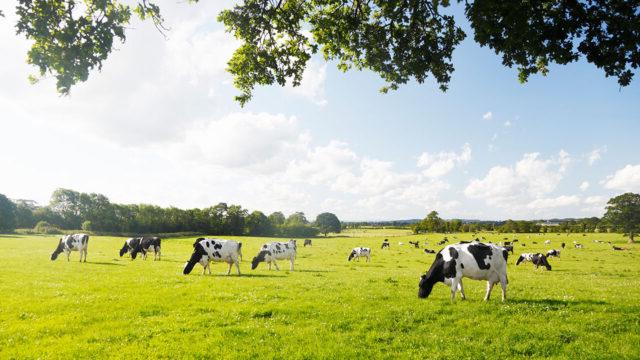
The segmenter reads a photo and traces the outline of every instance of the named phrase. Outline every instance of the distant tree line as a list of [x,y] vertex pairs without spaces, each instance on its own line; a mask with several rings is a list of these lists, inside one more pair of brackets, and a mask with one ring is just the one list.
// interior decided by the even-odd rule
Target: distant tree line
[[60,230],[82,230],[110,233],[137,233],[141,234],[191,232],[216,235],[286,236],[287,237],[310,237],[331,232],[338,233],[341,229],[340,222],[335,214],[325,213],[318,215],[315,222],[308,221],[303,212],[296,212],[287,217],[281,212],[275,212],[267,216],[260,211],[250,212],[239,205],[228,205],[222,202],[208,208],[183,210],[175,207],[164,208],[159,206],[144,204],[112,204],[106,196],[93,193],[83,193],[67,189],[56,189],[52,195],[50,202],[47,206],[39,206],[32,200],[11,200],[0,193],[0,231],[11,231],[17,228],[34,228],[36,232],[54,233]]

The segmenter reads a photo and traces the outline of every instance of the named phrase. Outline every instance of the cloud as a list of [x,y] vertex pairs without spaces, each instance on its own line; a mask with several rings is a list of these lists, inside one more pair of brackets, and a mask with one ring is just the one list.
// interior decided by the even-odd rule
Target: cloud
[[450,172],[454,167],[464,165],[470,161],[472,152],[469,144],[465,142],[460,153],[450,152],[441,152],[433,154],[425,152],[420,155],[417,162],[417,166],[425,169],[421,172],[426,176],[431,178],[435,178],[443,176]]
[[608,201],[607,197],[597,195],[599,196],[591,196],[584,198],[583,202],[586,206],[579,210],[587,214],[589,216],[596,216],[600,217],[604,214],[605,208]]
[[597,148],[588,153],[587,156],[588,164],[591,166],[596,162],[601,159],[603,154],[607,152],[607,146],[603,146],[598,148]]
[[522,204],[529,204],[538,199],[542,201],[533,204],[538,208],[551,202],[545,200],[545,196],[554,191],[562,179],[568,163],[572,160],[569,155],[562,149],[557,156],[547,159],[541,158],[539,153],[526,153],[514,166],[495,166],[490,169],[485,177],[480,179],[476,178],[471,180],[465,189],[463,194],[472,199],[482,199],[489,205],[498,207],[522,213]]
[[287,85],[287,89],[292,93],[308,100],[319,106],[325,106],[328,102],[325,93],[326,71],[327,67],[327,63],[319,63],[311,59],[307,64],[306,68],[304,71],[302,81],[299,86],[295,86]]
[[584,201],[585,204],[593,205],[596,204],[603,205],[607,203],[608,199],[607,197],[603,196],[590,196],[584,199]]
[[609,175],[603,182],[605,188],[610,189],[633,192],[637,192],[640,191],[640,165],[630,165],[630,164],[617,171],[612,175]]
[[579,189],[582,191],[586,191],[589,187],[590,185],[588,181],[584,181],[580,184]]
[[567,206],[575,205],[580,203],[580,198],[575,195],[570,196],[564,195],[559,196],[551,198],[542,198],[536,199],[532,201],[527,204],[527,208],[532,209],[538,211]]
[[512,125],[511,121],[507,120],[508,121],[505,121],[503,125],[505,126],[503,127],[511,127]]
[[491,120],[493,117],[493,115],[491,111],[489,111],[482,115],[483,120]]

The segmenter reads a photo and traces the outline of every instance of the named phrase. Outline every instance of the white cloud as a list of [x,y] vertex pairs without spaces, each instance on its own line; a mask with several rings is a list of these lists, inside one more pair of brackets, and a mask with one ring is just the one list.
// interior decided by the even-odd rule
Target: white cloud
[[584,202],[585,204],[594,205],[594,204],[603,205],[607,203],[608,199],[607,197],[603,196],[590,196],[586,198],[585,197]]
[[511,127],[512,125],[511,121],[507,120],[508,121],[505,121],[503,125],[505,126],[503,127]]
[[465,142],[460,153],[450,152],[441,152],[432,154],[425,152],[420,155],[417,162],[417,166],[423,168],[423,174],[428,177],[435,178],[443,176],[450,172],[456,166],[464,165],[470,161],[472,152],[469,144]]
[[640,165],[630,165],[630,164],[617,171],[612,175],[609,175],[604,181],[604,188],[625,191],[631,191],[636,192],[640,191]]
[[307,66],[303,74],[303,79],[299,86],[295,86],[287,85],[287,89],[292,93],[307,99],[315,104],[322,107],[328,103],[325,93],[326,72],[327,66],[326,62],[322,64],[311,59],[307,64]]
[[570,196],[564,195],[559,196],[551,198],[542,198],[536,199],[532,201],[527,204],[527,208],[532,209],[538,211],[567,206],[575,205],[580,203],[580,198],[575,195]]
[[580,209],[583,212],[588,216],[596,216],[600,217],[604,214],[606,205],[608,201],[607,197],[597,195],[599,196],[590,196],[584,199],[583,202],[586,206]]
[[541,159],[539,153],[527,153],[513,166],[496,166],[490,169],[486,176],[481,179],[472,179],[464,190],[464,194],[470,199],[481,199],[491,206],[495,206],[519,213],[523,213],[523,204],[527,204],[539,199],[538,203],[533,204],[538,207],[550,203],[544,201],[546,195],[554,191],[562,179],[567,165],[571,160],[570,155],[562,149],[555,158]]
[[590,184],[588,181],[584,181],[580,184],[579,188],[581,191],[585,191],[589,188]]
[[493,115],[491,111],[489,111],[482,115],[483,120],[491,120],[493,117]]
[[598,148],[597,148],[588,153],[587,156],[588,164],[591,166],[596,162],[601,159],[603,154],[607,152],[607,146],[603,146]]

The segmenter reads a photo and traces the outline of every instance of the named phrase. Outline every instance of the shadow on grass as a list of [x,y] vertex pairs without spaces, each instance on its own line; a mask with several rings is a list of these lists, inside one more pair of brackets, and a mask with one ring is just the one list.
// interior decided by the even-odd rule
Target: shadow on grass
[[609,303],[599,300],[568,300],[546,299],[508,299],[506,303],[519,304],[557,306],[580,305],[605,305]]
[[327,273],[334,272],[336,271],[326,270],[297,270],[297,269],[292,272],[312,273]]
[[229,275],[225,274],[214,274],[216,273],[209,275],[210,274],[203,275],[201,276],[212,277],[219,277],[226,278],[224,277],[233,278],[237,277],[246,278],[283,278],[287,276],[285,275],[280,275],[258,274],[251,274],[243,273],[239,275],[236,275],[238,274],[233,272]]
[[88,264],[99,265],[119,266],[124,266],[123,264],[108,262],[91,262],[87,261],[86,263]]

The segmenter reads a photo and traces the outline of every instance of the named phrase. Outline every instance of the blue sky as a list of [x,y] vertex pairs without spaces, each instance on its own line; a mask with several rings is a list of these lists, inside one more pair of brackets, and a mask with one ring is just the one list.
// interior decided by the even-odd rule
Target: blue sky
[[171,31],[166,41],[148,24],[134,24],[127,40],[87,82],[74,88],[70,97],[56,96],[51,78],[30,86],[25,78],[34,70],[24,63],[28,42],[14,35],[11,3],[4,8],[8,18],[0,21],[0,41],[8,46],[0,61],[0,121],[0,167],[8,173],[0,178],[0,192],[12,198],[30,198],[45,204],[57,186],[104,194],[116,202],[201,207],[223,201],[265,211],[303,211],[311,217],[328,210],[347,220],[417,218],[436,208],[445,217],[492,219],[600,216],[609,197],[627,191],[640,191],[640,158],[636,149],[640,123],[640,86],[637,80],[624,89],[600,70],[583,61],[565,66],[551,66],[549,76],[533,76],[526,85],[518,83],[516,70],[503,67],[499,56],[467,39],[454,53],[455,72],[448,91],[443,94],[429,78],[425,84],[410,83],[384,96],[377,91],[384,83],[370,72],[338,72],[333,64],[314,58],[300,88],[265,87],[256,90],[253,100],[243,109],[231,100],[235,92],[223,67],[237,43],[210,17],[229,2],[210,4],[168,4],[165,12]]

